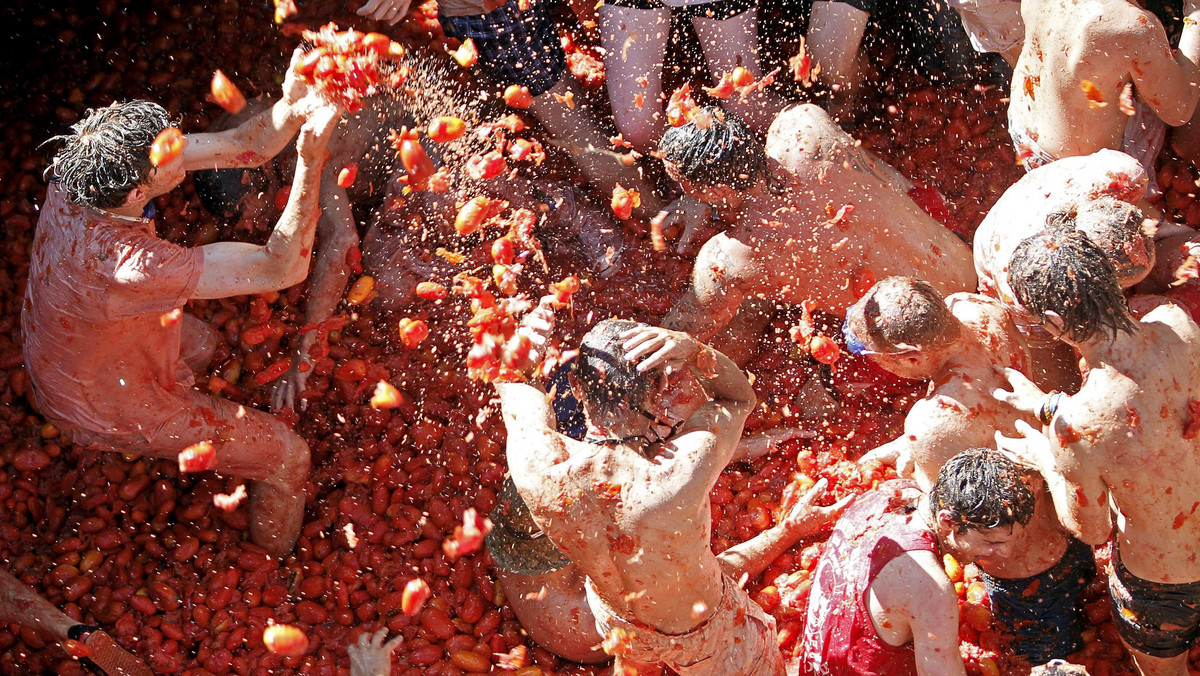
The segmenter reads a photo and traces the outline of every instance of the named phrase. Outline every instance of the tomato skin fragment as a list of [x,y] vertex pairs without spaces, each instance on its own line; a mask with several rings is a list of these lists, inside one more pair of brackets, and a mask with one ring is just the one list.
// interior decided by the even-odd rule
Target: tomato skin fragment
[[431,120],[427,133],[430,139],[439,143],[447,143],[459,139],[465,132],[465,125],[464,121],[456,117],[446,116],[440,116]]
[[533,97],[528,88],[524,86],[514,84],[508,86],[505,90],[503,96],[504,101],[507,106],[514,108],[522,109],[530,107],[533,103]]
[[151,145],[149,156],[152,165],[156,167],[163,166],[171,163],[182,154],[185,142],[182,132],[177,127],[168,127],[157,135]]
[[343,189],[347,189],[351,187],[357,178],[358,168],[356,163],[350,163],[343,168],[339,173],[337,179],[337,185]]
[[308,650],[309,640],[306,634],[299,628],[284,624],[275,624],[267,627],[263,633],[263,643],[270,652],[287,657],[296,657],[302,655]]
[[426,602],[432,595],[432,591],[426,582],[420,578],[416,578],[406,583],[402,593],[401,610],[407,615],[412,616],[417,614],[424,606]]
[[211,441],[202,441],[184,448],[178,455],[178,459],[180,472],[187,473],[200,472],[213,469],[217,463],[217,454]]
[[211,82],[211,92],[216,103],[223,109],[232,114],[240,113],[246,107],[246,99],[238,87],[219,69],[214,72]]

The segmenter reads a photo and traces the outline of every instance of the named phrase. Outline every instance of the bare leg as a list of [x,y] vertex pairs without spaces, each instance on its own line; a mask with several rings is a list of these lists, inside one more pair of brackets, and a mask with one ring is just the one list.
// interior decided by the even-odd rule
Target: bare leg
[[1166,658],[1154,657],[1138,651],[1122,640],[1126,648],[1130,653],[1138,669],[1143,676],[1188,676],[1189,672],[1187,666],[1188,651],[1186,651],[1176,657]]
[[641,196],[641,206],[637,213],[652,216],[664,207],[665,203],[655,195],[654,186],[643,178],[641,169],[636,165],[625,165],[612,147],[608,137],[591,115],[578,105],[573,109],[555,97],[573,94],[576,101],[582,101],[582,96],[574,77],[565,74],[551,89],[536,97],[530,110],[556,141],[566,147],[574,163],[583,173],[601,197],[610,196],[615,185],[619,183],[625,188],[638,190]]
[[78,622],[75,621],[6,571],[0,569],[0,623],[12,623],[32,628],[60,642],[65,641],[68,637],[67,631]]
[[[740,65],[751,71],[757,79],[764,74],[760,66],[756,9],[752,9],[725,20],[695,18],[692,22],[701,42],[709,71],[714,79]],[[723,106],[743,118],[752,127],[764,134],[779,112],[787,105],[787,101],[768,91],[764,91],[749,96],[743,103],[738,96],[732,97],[723,102]]]
[[275,556],[282,556],[290,552],[300,532],[306,500],[305,489],[309,467],[309,448],[302,438],[270,414],[193,392],[193,406],[170,420],[157,430],[148,445],[134,444],[114,450],[174,459],[183,448],[201,441],[212,441],[216,447],[217,461],[214,471],[255,481],[251,488],[250,511],[250,532],[252,540]]
[[565,568],[540,575],[520,575],[495,567],[494,571],[508,601],[528,635],[543,648],[567,660],[591,664],[602,663],[610,658],[598,648],[603,638],[596,630],[594,617],[588,604],[584,587],[584,577],[573,564]]
[[[665,50],[670,28],[670,13],[666,8],[649,10],[622,7],[606,4],[600,8],[602,43],[605,52],[606,83],[617,128],[624,138],[644,153],[654,150],[664,129],[662,72]],[[642,105],[637,106],[640,94]]]

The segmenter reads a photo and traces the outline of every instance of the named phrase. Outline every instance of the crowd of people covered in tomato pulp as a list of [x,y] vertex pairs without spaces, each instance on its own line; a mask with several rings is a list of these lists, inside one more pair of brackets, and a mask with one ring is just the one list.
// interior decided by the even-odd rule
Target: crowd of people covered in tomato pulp
[[0,673],[565,675],[1172,674],[1200,672],[1200,325],[1200,178],[1200,4],[1142,6],[1128,0],[602,0],[367,0],[182,6],[104,1],[90,7],[14,7],[15,43],[37,34],[29,59],[12,64],[0,209],[7,240],[0,360]]

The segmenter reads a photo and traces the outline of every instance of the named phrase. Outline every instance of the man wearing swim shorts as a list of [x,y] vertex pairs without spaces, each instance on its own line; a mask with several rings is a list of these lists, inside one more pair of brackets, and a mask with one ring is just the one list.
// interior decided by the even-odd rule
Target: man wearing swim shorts
[[[896,376],[930,381],[929,391],[908,410],[902,435],[864,455],[860,462],[880,461],[896,467],[901,476],[913,478],[923,490],[930,490],[943,465],[962,448],[991,446],[996,430],[1012,434],[1016,419],[1034,423],[1037,419],[993,398],[990,392],[1006,383],[998,369],[1006,367],[1027,372],[1029,361],[1024,342],[1003,304],[978,294],[954,294],[945,300],[924,281],[893,276],[876,284],[848,311],[843,331],[848,349]],[[1013,650],[1034,665],[1065,656],[1082,647],[1082,594],[1096,572],[1091,549],[1068,535],[1059,523],[1052,501],[1038,479],[1034,514],[1005,558],[978,557],[996,621],[1014,634]]]
[[996,397],[1040,419],[1040,430],[1018,422],[1023,439],[997,435],[998,444],[1026,459],[1046,477],[1061,523],[1087,544],[1100,545],[1113,536],[1114,550],[1109,578],[1114,623],[1142,674],[1186,675],[1188,650],[1200,634],[1200,372],[1200,329],[1184,310],[1166,301],[1137,320],[1131,318],[1111,262],[1085,235],[1069,228],[1054,228],[1028,238],[1015,250],[1008,277],[1019,302],[1042,321],[1049,332],[1082,354],[1085,377],[1077,394],[1045,393],[1018,372],[1006,371],[1012,391],[997,390]]

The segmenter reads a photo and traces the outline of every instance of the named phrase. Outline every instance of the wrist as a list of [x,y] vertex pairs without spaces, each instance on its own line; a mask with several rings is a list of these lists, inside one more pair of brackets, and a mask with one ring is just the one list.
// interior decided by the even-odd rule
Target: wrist
[[1049,425],[1052,421],[1056,413],[1062,397],[1064,396],[1062,392],[1056,391],[1052,391],[1044,397],[1036,412],[1038,419],[1045,425]]

